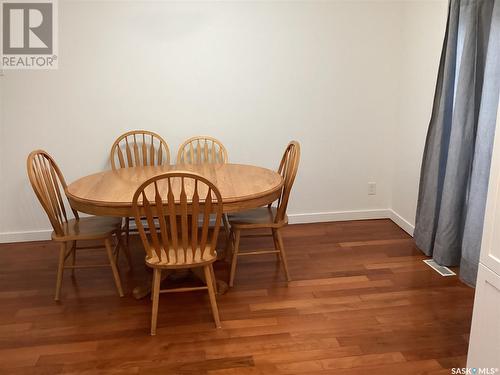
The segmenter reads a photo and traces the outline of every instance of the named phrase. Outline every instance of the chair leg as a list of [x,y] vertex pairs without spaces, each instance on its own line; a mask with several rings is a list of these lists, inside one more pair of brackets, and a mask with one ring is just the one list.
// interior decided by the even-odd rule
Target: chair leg
[[151,334],[152,336],[156,335],[157,321],[160,290],[161,274],[161,269],[155,268],[153,275],[152,298],[152,305],[151,328]]
[[150,294],[150,300],[153,301],[154,293],[153,294],[154,288],[154,287],[156,280],[156,274],[155,269],[153,269],[152,280]]
[[231,231],[229,221],[226,213],[222,217],[225,233],[226,240],[225,247],[224,259],[228,259],[228,256],[231,252],[231,246],[232,242],[231,235]]
[[214,287],[214,281],[212,278],[212,272],[210,271],[211,265],[207,266],[204,266],[205,277],[206,279],[208,290],[209,297],[213,316],[215,323],[217,328],[221,328],[221,326],[218,309],[216,299]]
[[237,260],[239,251],[239,246],[241,231],[240,229],[235,229],[234,234],[235,238],[234,243],[231,267],[229,285],[232,288],[234,284],[234,280],[236,269]]
[[120,248],[119,243],[117,238],[117,242],[114,248],[114,251],[113,251],[115,263],[116,264],[118,265],[119,263],[119,258]]
[[66,252],[66,243],[61,241],[60,246],[60,253],[58,263],[58,268],[56,286],[55,300],[58,301],[60,300],[60,293],[62,285],[63,274],[64,268],[64,263]]
[[125,254],[129,268],[129,270],[133,270],[132,261],[130,250],[127,241],[123,241],[122,232],[120,229],[116,234],[116,235],[118,242],[118,246],[117,255],[121,248],[125,253]]
[[209,267],[213,283],[215,293],[218,294],[217,279],[216,279],[214,271],[213,266],[211,263]]
[[225,261],[229,263],[231,263],[234,250],[234,239],[235,241],[234,235],[234,231],[229,226],[229,232],[228,239],[226,243],[225,256]]
[[274,229],[278,241],[280,253],[281,258],[285,273],[287,281],[290,283],[291,279],[288,268],[287,260],[286,256],[283,242],[280,230],[278,229]]
[[125,218],[125,238],[126,236],[125,240],[127,248],[129,248],[130,229],[130,222],[131,218],[130,217],[126,217],[128,218]]
[[[276,232],[276,229],[272,228],[271,229],[273,238],[274,246],[275,250],[280,250],[279,244]],[[277,254],[276,252],[277,259],[282,262],[281,253],[282,252],[278,252]]]
[[[76,239],[72,244],[72,266],[75,267],[76,261]],[[72,268],[71,271],[72,277],[76,276],[75,275],[75,268]]]
[[115,258],[113,254],[113,251],[110,238],[105,238],[104,242],[107,252],[110,264],[112,270],[115,283],[118,293],[120,297],[123,297],[124,295],[121,284],[120,277],[115,260]]

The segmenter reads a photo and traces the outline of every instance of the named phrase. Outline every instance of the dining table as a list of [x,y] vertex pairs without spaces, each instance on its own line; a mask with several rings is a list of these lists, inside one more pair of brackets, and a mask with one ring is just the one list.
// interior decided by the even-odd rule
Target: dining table
[[[149,166],[140,166],[103,171],[82,177],[69,184],[66,189],[66,194],[72,207],[78,211],[98,216],[133,217],[132,202],[134,194],[141,184],[151,178],[171,171],[184,171],[196,173],[206,178],[217,186],[222,196],[224,214],[233,213],[264,206],[276,201],[280,196],[284,181],[280,174],[272,170],[262,167],[250,165],[225,163],[215,164],[205,163],[203,164],[184,164]],[[133,294],[135,298],[142,298],[149,293],[150,285],[134,287]],[[224,293],[228,289],[227,284],[223,280],[217,279],[219,292]]]

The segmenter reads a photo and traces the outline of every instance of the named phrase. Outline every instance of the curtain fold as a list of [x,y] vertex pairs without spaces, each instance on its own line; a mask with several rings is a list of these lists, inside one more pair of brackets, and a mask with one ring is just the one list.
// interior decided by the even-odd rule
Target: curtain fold
[[470,284],[474,284],[477,272],[494,132],[500,82],[499,60],[500,40],[499,36],[500,18],[500,0],[450,0],[447,26],[439,70],[433,108],[423,157],[414,237],[417,245],[426,255],[431,256],[441,265],[454,266],[461,265],[460,278]]

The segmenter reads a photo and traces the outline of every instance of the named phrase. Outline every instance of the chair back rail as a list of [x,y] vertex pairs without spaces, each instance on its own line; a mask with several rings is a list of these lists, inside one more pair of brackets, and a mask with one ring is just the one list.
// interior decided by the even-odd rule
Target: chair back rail
[[177,164],[201,164],[206,163],[219,164],[228,163],[228,158],[227,151],[223,144],[218,140],[212,137],[206,136],[196,136],[185,141],[179,148],[177,156]]
[[274,222],[279,222],[283,221],[285,217],[290,194],[294,181],[296,177],[300,160],[300,144],[296,141],[291,141],[286,148],[279,166],[278,172],[282,177],[284,181],[280,197],[279,197],[276,217]]
[[[56,235],[60,236],[64,235],[63,227],[68,221],[68,217],[66,207],[67,198],[65,192],[67,186],[62,173],[52,157],[46,151],[40,150],[35,150],[29,154],[27,161],[27,171],[30,183],[36,195],[48,217]],[[77,211],[72,208],[71,209],[75,218],[80,219]]]
[[[204,177],[194,173],[178,171],[166,173],[152,178],[143,183],[137,190],[133,198],[133,210],[136,224],[148,258],[156,255],[161,263],[175,264],[185,263],[190,259],[194,259],[198,250],[201,259],[208,255],[214,256],[218,234],[222,216],[222,197],[217,187]],[[144,216],[150,229],[149,237],[145,230],[142,220]],[[211,219],[215,220],[215,225],[211,231],[209,228]],[[181,253],[183,259],[178,259]]]
[[161,136],[153,132],[145,130],[134,130],[123,134],[117,139],[112,146],[110,154],[111,167],[114,170],[121,168],[140,166],[150,166],[170,164],[170,151],[168,145]]

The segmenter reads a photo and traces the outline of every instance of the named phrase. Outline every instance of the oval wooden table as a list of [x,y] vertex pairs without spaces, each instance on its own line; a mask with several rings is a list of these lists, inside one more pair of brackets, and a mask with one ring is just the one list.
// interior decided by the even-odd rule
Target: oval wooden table
[[240,211],[263,206],[277,200],[280,194],[283,183],[282,177],[276,172],[265,168],[247,165],[235,164],[207,164],[203,165],[175,165],[136,167],[105,171],[81,178],[67,186],[67,195],[72,207],[82,212],[94,215],[132,217],[132,197],[139,186],[145,181],[150,178],[166,172],[183,170],[198,173],[211,181],[219,188],[223,201],[223,209],[225,213]]
[[[132,199],[135,192],[140,185],[149,178],[171,171],[188,171],[198,173],[211,181],[219,188],[223,201],[223,213],[236,212],[259,207],[272,203],[279,198],[283,182],[281,175],[274,171],[261,167],[237,164],[218,164],[184,165],[174,165],[135,167],[106,171],[83,177],[68,185],[66,193],[73,208],[79,211],[93,215],[104,216],[132,217]],[[141,298],[148,294],[149,286],[145,288],[134,288],[134,294],[135,298]],[[227,284],[219,280],[220,290],[227,290]]]

